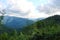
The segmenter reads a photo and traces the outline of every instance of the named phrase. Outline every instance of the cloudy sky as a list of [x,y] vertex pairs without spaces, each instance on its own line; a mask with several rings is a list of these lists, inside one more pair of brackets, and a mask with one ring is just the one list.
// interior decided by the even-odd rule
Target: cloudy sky
[[6,15],[19,17],[26,18],[46,18],[50,16],[58,14],[59,16],[60,14],[60,0],[0,0],[0,10],[1,10],[5,9],[6,13],[9,13]]

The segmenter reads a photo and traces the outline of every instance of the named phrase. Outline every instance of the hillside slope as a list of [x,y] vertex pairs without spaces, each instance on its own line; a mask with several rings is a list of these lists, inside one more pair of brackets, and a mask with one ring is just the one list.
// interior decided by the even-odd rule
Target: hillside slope
[[[0,34],[0,40],[60,40],[60,15],[55,15],[55,16],[52,16],[43,20],[40,20],[32,24],[32,25],[29,25],[25,27],[22,30],[19,31],[19,30],[12,30],[12,29],[10,29],[11,31],[10,32],[8,28],[6,28],[4,30],[2,30],[3,32],[2,34]],[[4,26],[3,27],[4,27]],[[7,30],[6,29],[7,29]],[[5,31],[6,30],[6,31]],[[0,32],[1,32],[1,31]],[[8,31],[8,32],[7,31]]]
[[23,29],[23,33],[30,34],[28,35],[33,35],[33,38],[30,40],[60,40],[60,15],[54,15],[56,16],[52,16],[46,19],[38,21],[30,26]]
[[16,28],[14,29],[19,28],[23,28],[25,26],[30,25],[34,22],[33,21],[25,18],[21,18],[9,16],[5,16],[3,20],[4,21],[4,25],[10,28]]

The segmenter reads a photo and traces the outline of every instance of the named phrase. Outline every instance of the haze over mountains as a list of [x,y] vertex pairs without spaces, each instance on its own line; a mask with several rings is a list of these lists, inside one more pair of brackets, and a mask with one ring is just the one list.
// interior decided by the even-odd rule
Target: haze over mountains
[[[10,16],[5,16],[3,20],[4,21],[4,25],[5,25],[10,28],[24,28],[22,27],[30,25],[40,20],[44,20],[46,18],[40,18],[33,20],[25,18],[22,18]],[[53,19],[56,18],[54,19],[59,20],[59,15],[54,15],[56,16],[52,17]],[[51,18],[47,18],[50,19],[51,21]],[[46,21],[48,21],[47,19]]]
[[10,28],[23,28],[25,26],[30,25],[34,22],[33,21],[25,18],[22,18],[10,16],[5,16],[3,20],[4,24],[5,25]]
[[60,0],[0,0],[0,40],[60,40]]
[[[7,16],[8,18],[6,18],[4,19],[5,25],[2,25],[0,24],[0,34],[1,36],[0,36],[0,39],[2,39],[3,40],[3,37],[6,40],[7,37],[7,40],[10,40],[12,36],[13,37],[12,39],[16,39],[17,40],[18,39],[18,40],[22,40],[22,39],[25,40],[26,39],[26,40],[55,40],[55,39],[58,40],[59,39],[60,40],[60,15],[55,15],[42,20],[39,20],[34,23],[32,23],[34,21],[28,20],[24,18],[11,17],[11,16]],[[20,28],[22,26],[24,27],[21,29],[16,30],[16,28]],[[29,25],[26,24],[27,21]],[[25,25],[27,25],[26,27]],[[15,28],[15,29],[12,29]],[[32,24],[31,23],[32,23]],[[30,25],[31,24],[31,25]],[[7,27],[6,27],[7,26]],[[14,26],[15,26],[15,27]]]

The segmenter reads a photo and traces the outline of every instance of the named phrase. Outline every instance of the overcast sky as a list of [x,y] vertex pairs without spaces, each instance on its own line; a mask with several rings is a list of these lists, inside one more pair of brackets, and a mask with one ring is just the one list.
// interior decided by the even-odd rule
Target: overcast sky
[[12,16],[20,17],[27,18],[44,18],[54,15],[58,14],[59,16],[60,14],[60,0],[0,0],[0,10],[4,9],[8,12],[6,13],[10,13],[7,15]]

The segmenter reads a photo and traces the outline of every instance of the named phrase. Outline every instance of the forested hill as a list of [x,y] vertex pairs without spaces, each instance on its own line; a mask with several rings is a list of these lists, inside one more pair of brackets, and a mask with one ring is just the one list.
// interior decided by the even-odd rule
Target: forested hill
[[56,16],[52,16],[43,20],[40,20],[31,25],[29,25],[25,27],[20,31],[19,30],[15,30],[11,32],[5,32],[5,31],[1,34],[0,35],[0,40],[60,40],[60,15],[54,15]]
[[[40,20],[35,23],[29,26],[32,27],[33,25],[33,29],[35,25],[37,28],[40,27],[45,27],[52,26],[50,27],[55,26],[60,26],[60,15],[55,15],[50,17],[49,17],[43,20]],[[29,27],[28,26],[28,28],[29,28]]]
[[23,32],[25,32],[27,34],[32,34],[33,36],[32,40],[60,40],[60,15],[54,15],[56,16],[52,16],[43,20],[38,21],[30,26],[29,26],[25,28],[24,28]]

